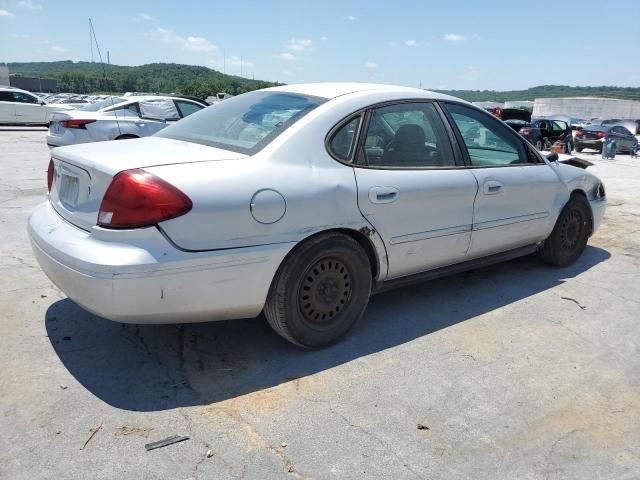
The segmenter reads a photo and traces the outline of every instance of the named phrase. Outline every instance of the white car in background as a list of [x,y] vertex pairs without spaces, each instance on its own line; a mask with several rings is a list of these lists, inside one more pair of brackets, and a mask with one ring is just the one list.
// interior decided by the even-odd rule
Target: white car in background
[[49,120],[49,116],[54,112],[72,110],[76,108],[75,106],[62,104],[52,104],[30,92],[12,87],[0,87],[0,124],[47,124]]
[[114,97],[81,107],[72,111],[59,112],[51,115],[48,134],[46,138],[47,145],[51,148],[68,145],[101,141],[137,138],[149,136],[185,117],[206,107],[207,104],[191,99],[179,97],[155,96],[140,96],[136,97]]
[[588,171],[558,162],[557,154],[545,157],[505,124],[483,110],[453,97],[417,89],[384,85],[327,83],[282,86],[239,95],[206,109],[145,139],[71,146],[53,150],[48,172],[49,197],[30,217],[29,230],[35,256],[50,279],[73,300],[91,312],[111,320],[134,323],[177,323],[255,317],[263,311],[276,332],[291,342],[311,349],[338,341],[362,315],[373,292],[538,252],[545,262],[565,267],[578,259],[603,218],[607,198],[601,181]]

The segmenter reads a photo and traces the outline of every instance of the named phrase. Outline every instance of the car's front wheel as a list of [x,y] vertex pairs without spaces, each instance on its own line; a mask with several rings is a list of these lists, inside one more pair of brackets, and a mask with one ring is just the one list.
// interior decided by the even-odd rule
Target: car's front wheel
[[279,335],[297,345],[307,348],[317,348],[334,343],[344,336],[362,315],[367,305],[372,287],[372,273],[370,261],[366,253],[357,241],[350,237],[339,233],[329,233],[319,235],[306,241],[295,249],[285,260],[277,272],[270,289],[264,311],[269,323]]
[[574,194],[561,212],[551,234],[544,242],[540,252],[542,259],[550,264],[562,267],[570,265],[577,260],[585,249],[591,230],[591,210],[588,202],[582,195]]

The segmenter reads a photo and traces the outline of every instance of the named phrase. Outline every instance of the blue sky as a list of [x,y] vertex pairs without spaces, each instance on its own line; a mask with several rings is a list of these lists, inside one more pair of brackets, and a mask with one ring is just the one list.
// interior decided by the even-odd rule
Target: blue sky
[[198,1],[169,2],[151,1],[94,1],[0,0],[0,61],[90,60],[90,49],[87,18],[92,17],[103,54],[109,49],[112,63],[130,65],[158,62],[171,62],[203,65],[222,70],[226,59],[226,73],[242,74],[254,78],[291,83],[317,81],[369,81],[448,89],[517,89],[546,84],[640,86],[640,3],[636,0],[559,2],[548,8],[539,8],[539,1],[392,1],[280,1],[236,0],[232,2]]

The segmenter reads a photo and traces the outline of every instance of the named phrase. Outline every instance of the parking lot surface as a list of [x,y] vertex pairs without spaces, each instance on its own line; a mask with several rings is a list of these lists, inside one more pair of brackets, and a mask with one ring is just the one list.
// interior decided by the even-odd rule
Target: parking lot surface
[[[117,324],[86,313],[52,285],[39,268],[31,252],[25,225],[31,209],[45,200],[48,157],[44,128],[0,128],[0,447],[0,479],[199,479],[203,478],[438,479],[638,479],[640,475],[640,160],[621,155],[614,160],[601,160],[597,154],[580,155],[597,163],[592,169],[606,184],[609,204],[604,223],[577,264],[565,269],[551,268],[530,257],[375,296],[363,319],[342,343],[320,351],[300,351],[273,333],[263,318],[181,326],[141,326]],[[143,445],[173,435],[187,435],[190,440],[147,452]]]

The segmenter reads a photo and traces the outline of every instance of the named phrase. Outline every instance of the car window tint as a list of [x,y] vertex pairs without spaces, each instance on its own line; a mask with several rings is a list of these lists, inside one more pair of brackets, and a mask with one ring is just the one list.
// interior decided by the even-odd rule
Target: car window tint
[[11,92],[13,93],[14,101],[20,103],[28,103],[33,104],[38,103],[38,102],[37,98],[30,95],[25,94],[21,92]]
[[404,103],[381,107],[371,110],[370,118],[364,140],[364,156],[366,164],[370,166],[407,168],[424,167],[443,167],[455,165],[454,155],[446,131],[437,111],[432,103]]
[[350,161],[354,150],[357,132],[360,121],[360,115],[345,124],[333,134],[329,143],[329,147],[333,155],[344,161]]
[[523,163],[528,163],[528,157],[525,152],[523,143],[505,127],[489,115],[472,108],[455,104],[445,104],[449,111],[462,137],[468,152],[471,164],[475,166],[502,166]]
[[11,102],[15,101],[13,95],[9,92],[0,92],[0,101]]
[[182,117],[185,117],[200,110],[204,107],[191,102],[180,101],[176,101],[177,107]]
[[555,131],[564,131],[566,128],[566,124],[563,123],[565,122],[553,121],[552,122],[552,129]]

